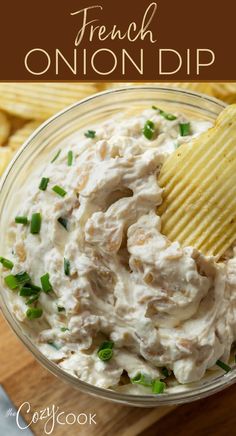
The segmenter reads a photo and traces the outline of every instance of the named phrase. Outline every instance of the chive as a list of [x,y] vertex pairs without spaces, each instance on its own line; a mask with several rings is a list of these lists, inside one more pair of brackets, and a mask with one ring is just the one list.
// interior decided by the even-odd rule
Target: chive
[[51,163],[55,162],[55,161],[59,156],[61,152],[61,149],[59,150],[58,151],[54,157],[51,161]]
[[227,373],[230,371],[231,371],[232,368],[230,366],[218,359],[216,362],[216,366],[217,365],[221,368]]
[[103,349],[108,349],[108,348],[112,349],[114,345],[114,342],[112,341],[104,341],[100,346],[98,350],[99,351],[101,351]]
[[180,123],[179,125],[180,135],[182,136],[186,136],[190,135],[190,124],[189,122],[187,123]]
[[57,308],[58,312],[62,312],[65,311],[65,307],[59,306]]
[[158,380],[154,380],[152,386],[152,393],[157,394],[159,394],[163,393],[166,387],[166,386],[165,382]]
[[32,319],[40,318],[42,316],[43,312],[44,311],[40,308],[30,308],[26,311],[26,315],[29,320],[34,320]]
[[151,120],[147,120],[145,124],[143,130],[143,135],[149,140],[151,140],[152,139],[155,132],[155,128],[154,124]]
[[28,218],[25,216],[16,216],[15,219],[15,223],[19,224],[28,225],[29,223]]
[[107,361],[111,359],[113,354],[113,350],[109,348],[105,349],[103,349],[98,352],[98,357],[103,361]]
[[60,196],[63,197],[65,196],[67,192],[61,187],[57,185],[56,185],[51,189]]
[[89,138],[94,139],[96,135],[96,131],[92,130],[88,130],[85,134],[84,133],[85,137]]
[[158,110],[160,115],[164,117],[166,120],[171,121],[176,120],[177,118],[176,116],[170,113],[168,113],[160,109],[155,106],[152,106],[152,109],[157,110]]
[[47,178],[43,177],[41,180],[40,184],[39,185],[39,189],[43,191],[45,191],[47,188],[49,182],[49,178]]
[[68,227],[68,220],[66,218],[60,217],[59,217],[57,221],[67,230],[68,230],[67,225]]
[[14,275],[9,275],[4,278],[5,283],[11,290],[15,290],[19,285],[17,280]]
[[66,276],[70,276],[70,261],[68,259],[64,258],[64,272]]
[[48,293],[53,290],[53,288],[50,282],[50,280],[49,273],[45,273],[47,274],[43,275],[40,279],[43,291],[46,293]]
[[38,301],[39,296],[39,292],[38,294],[34,295],[28,300],[27,300],[25,304],[28,305],[29,305],[36,302],[37,301]]
[[70,330],[66,327],[62,327],[60,330],[62,331],[60,332],[65,332]]
[[32,289],[34,291],[36,292],[34,293],[40,293],[42,289],[38,286],[35,285],[30,282],[28,284],[28,282],[24,284],[24,288],[25,287]]
[[68,153],[67,158],[67,162],[68,166],[72,166],[73,160],[73,152],[70,150]]
[[23,285],[30,281],[31,280],[30,277],[27,272],[21,272],[17,274],[14,275],[16,276],[14,276],[17,281],[18,285]]
[[165,367],[164,366],[161,370],[162,373],[165,377],[169,377],[169,372],[167,368]]
[[10,269],[10,270],[12,269],[14,265],[12,261],[3,257],[0,257],[0,263],[2,263],[2,264],[6,269]]
[[152,385],[152,380],[151,376],[148,375],[140,372],[136,374],[137,375],[130,379],[132,384],[139,384],[147,387],[151,387]]
[[39,290],[33,289],[35,288],[23,286],[20,290],[19,295],[25,297],[37,295],[40,293],[41,289],[39,287]]
[[41,226],[41,214],[39,213],[36,213],[32,214],[30,226],[30,232],[33,234],[38,234],[40,232]]

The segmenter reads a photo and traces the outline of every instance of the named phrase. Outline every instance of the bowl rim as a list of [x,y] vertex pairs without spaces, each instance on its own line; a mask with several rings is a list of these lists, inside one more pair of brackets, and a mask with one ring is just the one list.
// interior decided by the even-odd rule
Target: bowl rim
[[[204,386],[191,388],[180,392],[169,393],[156,396],[155,394],[143,395],[129,394],[108,389],[98,387],[79,379],[62,369],[55,363],[49,360],[26,335],[23,331],[19,329],[17,321],[8,309],[1,292],[0,293],[0,308],[5,318],[13,331],[21,341],[34,356],[39,363],[57,377],[83,392],[87,393],[100,398],[123,404],[144,407],[149,407],[182,404],[186,402],[193,401],[203,398],[220,391],[233,384],[236,379],[236,371],[221,376],[216,383],[213,379]],[[200,93],[183,89],[177,87],[159,86],[154,84],[152,85],[139,85],[114,88],[99,92],[89,96],[63,109],[42,123],[29,137],[20,148],[13,158],[1,177],[0,186],[0,198],[1,200],[2,191],[12,169],[25,150],[40,133],[44,129],[52,124],[57,120],[76,108],[85,105],[89,102],[99,100],[104,96],[116,94],[122,94],[139,89],[144,90],[166,92],[169,94],[173,94],[177,97],[183,95],[195,98],[206,102],[213,103],[223,110],[228,105],[217,98]]]

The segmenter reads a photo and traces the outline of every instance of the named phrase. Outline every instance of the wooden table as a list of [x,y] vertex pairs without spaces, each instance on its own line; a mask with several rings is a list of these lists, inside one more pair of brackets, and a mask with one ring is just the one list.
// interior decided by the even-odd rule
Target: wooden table
[[[55,425],[52,436],[76,435],[103,436],[109,435],[130,436],[140,435],[145,436],[170,436],[174,435],[181,436],[225,435],[230,436],[236,434],[236,385],[210,398],[176,408],[167,407],[144,409],[124,406],[97,399],[82,393],[78,392],[49,373],[36,361],[17,338],[0,314],[0,383],[4,388],[11,400],[17,408],[26,401],[30,403],[32,411],[38,411],[54,405],[59,408],[59,412],[65,412],[65,416],[70,413],[69,422],[73,422],[73,417],[81,414],[96,414],[96,424],[76,424]],[[31,425],[31,429],[36,436],[44,436],[45,419]],[[27,414],[25,408],[22,414],[28,424],[33,414]],[[86,419],[84,415],[80,415],[81,422]]]

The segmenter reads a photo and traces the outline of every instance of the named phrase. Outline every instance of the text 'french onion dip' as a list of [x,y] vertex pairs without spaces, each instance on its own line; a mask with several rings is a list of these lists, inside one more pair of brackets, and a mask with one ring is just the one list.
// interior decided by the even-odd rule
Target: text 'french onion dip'
[[228,258],[217,263],[211,257],[205,257],[192,247],[181,248],[178,242],[171,242],[161,233],[161,220],[156,211],[162,200],[162,191],[158,184],[158,175],[165,158],[182,144],[211,127],[210,122],[188,119],[180,114],[169,114],[155,106],[139,114],[112,118],[98,126],[91,126],[91,130],[79,132],[77,137],[61,150],[59,144],[55,154],[38,175],[31,176],[24,191],[24,198],[10,224],[10,246],[6,258],[1,258],[10,307],[17,320],[21,322],[30,338],[47,358],[55,362],[64,370],[84,381],[97,386],[137,394],[159,394],[202,379],[208,369],[217,369],[216,362],[228,362],[232,345],[236,336],[236,260],[232,252]]

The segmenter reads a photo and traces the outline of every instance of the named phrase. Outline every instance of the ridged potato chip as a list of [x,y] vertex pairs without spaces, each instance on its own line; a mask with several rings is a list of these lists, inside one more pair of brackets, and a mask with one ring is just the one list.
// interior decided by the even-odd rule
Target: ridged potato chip
[[40,122],[38,121],[32,121],[27,123],[22,127],[18,130],[15,131],[10,137],[7,144],[9,148],[13,151],[16,151],[28,138],[40,124]]
[[9,147],[0,147],[0,175],[2,175],[2,174],[6,168],[8,164],[13,156],[14,153],[12,151]]
[[236,82],[233,82],[229,83],[211,83],[210,85],[212,90],[212,94],[216,97],[230,104],[235,103],[236,103]]
[[3,145],[6,141],[10,133],[11,126],[9,121],[6,115],[2,112],[0,112],[0,146]]
[[95,85],[88,83],[44,83],[0,83],[0,108],[10,113],[26,119],[35,119],[44,120],[66,107],[96,92],[96,88]]
[[236,174],[236,105],[232,105],[223,110],[216,122],[215,126],[201,135],[190,143],[183,144],[166,160],[160,172],[159,181],[160,186],[164,188],[163,197],[163,202],[158,211],[161,216],[163,233],[171,240],[178,240],[183,247],[191,245],[207,255],[213,255],[218,258],[229,248],[236,238],[236,198],[235,194]]

